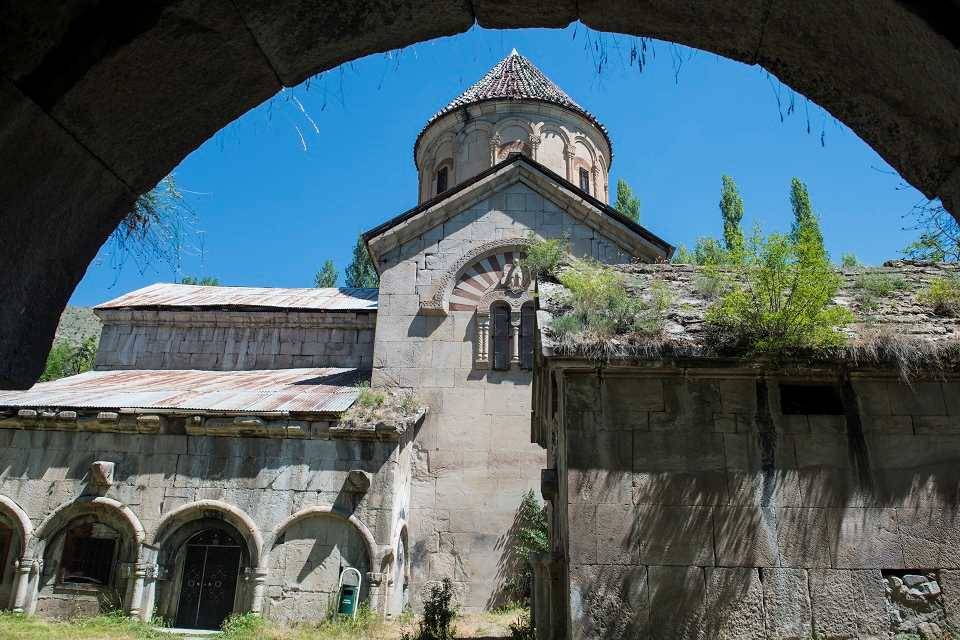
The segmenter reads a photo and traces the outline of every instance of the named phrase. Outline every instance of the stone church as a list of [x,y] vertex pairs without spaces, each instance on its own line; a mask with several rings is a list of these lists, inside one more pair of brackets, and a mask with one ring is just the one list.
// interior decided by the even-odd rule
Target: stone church
[[[573,254],[609,263],[658,262],[670,256],[672,246],[608,206],[611,139],[602,124],[515,51],[428,121],[413,145],[419,204],[363,235],[381,277],[379,289],[284,289],[156,284],[96,306],[103,327],[94,371],[15,392],[0,392],[0,607],[54,616],[119,608],[141,619],[159,615],[181,628],[217,628],[231,613],[256,612],[285,622],[318,618],[329,608],[344,568],[356,567],[363,576],[361,597],[374,610],[389,616],[419,605],[425,586],[445,576],[454,579],[463,607],[475,610],[499,605],[513,567],[509,548],[515,512],[524,492],[538,488],[547,450],[531,441],[531,386],[536,338],[534,285],[518,261],[535,238],[566,238]],[[413,416],[361,426],[348,417],[367,379],[375,389],[411,389],[424,407]]]

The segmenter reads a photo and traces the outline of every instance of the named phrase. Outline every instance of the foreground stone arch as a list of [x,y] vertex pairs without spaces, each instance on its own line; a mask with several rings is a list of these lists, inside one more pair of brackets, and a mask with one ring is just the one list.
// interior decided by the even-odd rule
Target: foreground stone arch
[[960,12],[956,4],[887,0],[864,3],[720,0],[708,3],[636,3],[613,0],[577,0],[500,2],[453,0],[380,2],[283,0],[267,4],[244,0],[171,0],[157,3],[72,3],[52,9],[41,3],[16,3],[0,13],[0,164],[6,168],[0,179],[0,290],[7,296],[0,314],[0,387],[26,388],[39,376],[61,310],[99,247],[137,197],[221,127],[286,86],[360,56],[466,30],[476,22],[485,27],[561,27],[578,18],[593,29],[662,38],[764,67],[845,122],[927,197],[939,197],[955,214],[960,208]]

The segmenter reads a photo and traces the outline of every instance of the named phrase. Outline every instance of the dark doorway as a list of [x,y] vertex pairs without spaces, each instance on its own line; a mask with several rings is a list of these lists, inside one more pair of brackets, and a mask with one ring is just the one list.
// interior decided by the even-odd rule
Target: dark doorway
[[194,535],[187,543],[175,626],[182,628],[209,629],[219,629],[224,621],[233,611],[242,554],[241,546],[233,537],[221,530],[210,529]]

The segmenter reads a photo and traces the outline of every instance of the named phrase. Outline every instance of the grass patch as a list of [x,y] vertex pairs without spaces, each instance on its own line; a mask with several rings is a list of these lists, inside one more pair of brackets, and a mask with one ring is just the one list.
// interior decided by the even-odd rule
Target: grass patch
[[[223,632],[211,637],[217,640],[399,640],[413,629],[420,618],[404,616],[394,620],[382,620],[367,608],[361,606],[355,619],[330,618],[322,621],[296,624],[278,624],[250,614],[233,617],[225,623]],[[4,640],[175,640],[179,637],[159,631],[153,625],[134,621],[119,614],[76,618],[68,620],[52,620],[0,611],[0,637]],[[490,612],[460,615],[455,619],[459,638],[510,637],[509,625],[523,615],[526,610],[517,607]]]
[[359,394],[356,403],[368,410],[374,410],[382,406],[386,399],[386,392],[372,389],[369,382],[364,381],[356,385],[359,390]]
[[170,636],[154,629],[152,625],[135,621],[120,614],[112,614],[89,617],[83,617],[65,621],[51,620],[11,613],[3,612],[0,616],[0,638],[7,640],[170,640]]
[[407,421],[419,414],[424,407],[419,397],[410,390],[400,389],[371,389],[368,382],[364,382],[357,385],[359,392],[357,400],[341,417],[341,423],[357,426],[367,424],[384,423],[394,425],[398,425]]
[[948,317],[957,317],[960,313],[960,277],[952,276],[938,278],[932,281],[927,288],[919,293],[917,298],[922,303],[932,308],[933,312],[937,315]]
[[909,288],[904,277],[881,273],[864,273],[857,277],[854,284],[856,302],[861,309],[868,312],[876,311],[879,307],[879,300],[890,296],[893,292]]

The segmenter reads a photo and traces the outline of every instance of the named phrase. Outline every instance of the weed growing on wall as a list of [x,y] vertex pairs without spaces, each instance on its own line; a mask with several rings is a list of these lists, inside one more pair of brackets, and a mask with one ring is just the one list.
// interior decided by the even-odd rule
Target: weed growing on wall
[[726,270],[707,268],[707,274],[724,281],[724,291],[716,302],[708,308],[706,319],[721,346],[743,349],[756,353],[770,353],[838,347],[844,345],[845,337],[838,329],[852,321],[853,317],[850,311],[833,303],[842,280],[829,262],[818,236],[801,228],[791,236],[776,234],[764,237],[756,230],[745,248],[737,266]]
[[888,297],[895,291],[904,289],[908,286],[903,277],[881,273],[864,273],[856,279],[854,285],[856,301],[861,309],[868,312],[876,311],[879,305],[879,300]]
[[555,277],[558,268],[568,253],[568,241],[564,239],[538,239],[526,248],[526,253],[519,261],[520,266],[534,279],[544,276]]
[[548,526],[546,506],[537,499],[533,489],[524,494],[518,507],[511,530],[513,562],[513,574],[507,578],[505,587],[511,592],[514,603],[523,606],[529,606],[533,585],[533,575],[532,560],[535,555],[547,552],[549,548]]
[[594,261],[585,260],[576,262],[560,273],[558,279],[567,290],[566,302],[570,308],[569,312],[555,318],[550,325],[551,330],[563,341],[594,343],[604,341],[617,334],[633,333],[650,336],[662,332],[671,299],[668,289],[662,282],[652,281],[645,296],[637,295],[629,290],[623,276],[611,268]]
[[935,314],[948,317],[955,317],[960,315],[960,278],[955,276],[934,279],[927,288],[918,295],[918,299],[921,303],[931,307]]

